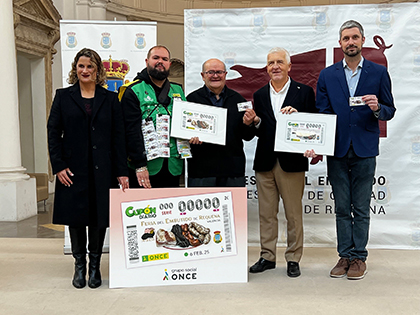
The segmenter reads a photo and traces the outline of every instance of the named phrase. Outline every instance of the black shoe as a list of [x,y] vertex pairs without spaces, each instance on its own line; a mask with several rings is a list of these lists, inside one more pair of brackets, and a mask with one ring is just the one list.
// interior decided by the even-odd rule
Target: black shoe
[[290,277],[299,277],[301,274],[299,266],[299,263],[291,261],[290,261],[288,262],[287,263],[287,275]]
[[250,267],[249,272],[252,273],[259,273],[264,271],[268,269],[274,269],[276,264],[275,262],[269,261],[261,257],[254,265]]

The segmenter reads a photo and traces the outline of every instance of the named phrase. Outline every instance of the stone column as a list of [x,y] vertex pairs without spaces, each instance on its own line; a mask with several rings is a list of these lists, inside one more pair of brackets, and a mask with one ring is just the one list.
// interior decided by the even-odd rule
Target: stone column
[[35,179],[31,178],[25,173],[26,169],[21,166],[21,161],[18,99],[17,82],[17,70],[15,42],[12,1],[8,0],[0,0],[2,10],[0,10],[0,43],[4,43],[0,53],[0,58],[3,62],[2,71],[0,78],[0,85],[2,89],[2,108],[0,118],[0,221],[18,221],[37,214],[36,189],[36,184]]
[[90,2],[89,15],[90,20],[106,20],[106,2],[108,1],[102,0],[91,0]]
[[76,2],[75,17],[76,20],[106,20],[106,8],[107,0],[79,0]]

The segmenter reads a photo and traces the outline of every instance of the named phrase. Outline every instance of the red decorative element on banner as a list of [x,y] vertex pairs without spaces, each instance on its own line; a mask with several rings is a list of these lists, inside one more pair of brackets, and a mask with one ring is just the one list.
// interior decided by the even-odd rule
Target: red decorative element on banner
[[[326,49],[322,49],[291,56],[292,68],[290,72],[290,76],[297,81],[310,86],[315,90],[318,77],[322,69],[324,69],[326,61]],[[243,76],[239,78],[226,81],[227,86],[233,89],[242,95],[246,99],[252,102],[253,95],[256,91],[268,83],[270,79],[269,75],[267,73],[266,67],[257,69],[241,65],[233,65],[230,69],[238,71]]]
[[290,77],[297,81],[312,87],[316,93],[316,86],[319,75],[321,71],[325,68],[326,60],[326,49],[320,49],[299,54],[291,56],[291,60],[292,66],[290,73]]
[[246,66],[240,65],[233,65],[230,69],[237,71],[241,74],[240,78],[229,80],[226,81],[226,85],[230,88],[236,91],[242,95],[247,101],[253,101],[253,94],[259,89],[267,83],[270,79],[269,75],[267,74],[266,67],[262,68],[251,68]]
[[323,155],[319,155],[316,157],[311,159],[310,164],[313,165],[317,164],[318,162],[323,161]]

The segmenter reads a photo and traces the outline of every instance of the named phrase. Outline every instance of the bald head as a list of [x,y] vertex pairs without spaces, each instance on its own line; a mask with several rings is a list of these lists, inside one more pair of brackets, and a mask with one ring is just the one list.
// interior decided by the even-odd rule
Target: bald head
[[215,58],[209,59],[202,64],[202,72],[208,71],[206,69],[208,66],[208,64],[217,63],[222,64],[224,68],[225,72],[226,71],[226,67],[224,63],[221,60]]

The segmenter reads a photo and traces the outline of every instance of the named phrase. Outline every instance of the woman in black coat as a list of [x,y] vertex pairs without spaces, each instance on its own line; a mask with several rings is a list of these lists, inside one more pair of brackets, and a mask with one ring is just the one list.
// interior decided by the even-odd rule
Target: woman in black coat
[[86,246],[87,242],[86,227],[88,227],[89,273],[88,285],[92,288],[100,287],[102,281],[99,267],[106,229],[109,225],[109,189],[116,187],[120,184],[123,190],[128,188],[128,173],[126,162],[125,140],[122,113],[116,94],[102,87],[105,83],[106,74],[100,56],[93,50],[84,48],[75,56],[69,76],[68,82],[73,85],[67,88],[57,90],[53,103],[48,121],[48,135],[50,159],[53,171],[57,176],[54,205],[53,224],[69,225],[72,253],[75,260],[75,271],[72,284],[77,288],[83,288],[86,284]]

